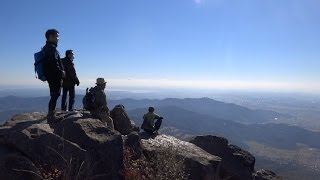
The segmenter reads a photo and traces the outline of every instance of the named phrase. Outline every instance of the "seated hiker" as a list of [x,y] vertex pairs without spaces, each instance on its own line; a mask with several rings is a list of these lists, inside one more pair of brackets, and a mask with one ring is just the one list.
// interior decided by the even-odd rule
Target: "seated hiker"
[[133,131],[135,131],[139,132],[139,127],[136,127],[133,121],[131,121],[128,115],[125,110],[125,107],[121,104],[117,105],[110,111],[110,116],[112,117],[114,125],[115,130],[119,131],[121,134],[126,135],[127,135]]
[[143,119],[144,119],[143,123],[141,127],[146,132],[149,134],[157,134],[160,127],[161,126],[163,117],[161,117],[155,113],[154,112],[154,107],[149,107],[148,109],[148,113],[144,114]]
[[93,105],[93,109],[90,109],[90,111],[91,115],[98,118],[103,122],[107,124],[107,126],[114,130],[114,127],[113,120],[110,116],[110,114],[109,110],[107,106],[106,95],[104,91],[104,90],[106,86],[106,80],[105,82],[104,78],[97,78],[96,82],[96,86],[94,88],[94,95],[93,100],[94,98]]

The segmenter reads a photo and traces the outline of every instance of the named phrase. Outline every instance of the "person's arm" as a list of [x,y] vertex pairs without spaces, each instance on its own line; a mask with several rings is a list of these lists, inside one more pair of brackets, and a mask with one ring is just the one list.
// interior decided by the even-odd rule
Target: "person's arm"
[[76,81],[75,83],[78,87],[80,83],[80,82],[77,76],[76,78],[75,82]]
[[70,76],[69,73],[68,65],[65,59],[64,58],[60,60],[62,65],[63,65],[64,71],[65,71],[65,75],[64,79],[69,79]]
[[157,114],[155,114],[155,119],[159,120],[157,119],[163,119],[163,117],[162,117]]
[[75,69],[73,67],[74,73],[74,82],[78,87],[80,83],[80,82],[77,76]]
[[75,81],[76,77],[76,75],[73,63],[72,62],[68,62],[68,66],[69,76],[71,80]]
[[76,69],[75,71],[74,65],[75,64],[71,63],[71,70],[72,74],[71,72],[71,78],[74,83],[78,86],[79,86],[80,82],[77,76]]
[[45,64],[48,78],[51,79],[57,78],[57,77],[53,77],[58,75],[58,79],[63,77],[63,68],[62,70],[59,64],[60,58],[58,54],[57,54],[55,49],[49,47],[45,49],[45,59],[44,64]]

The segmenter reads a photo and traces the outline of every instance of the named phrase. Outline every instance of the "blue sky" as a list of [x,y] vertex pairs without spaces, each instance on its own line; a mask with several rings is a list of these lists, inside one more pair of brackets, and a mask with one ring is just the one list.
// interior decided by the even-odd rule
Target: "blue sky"
[[0,87],[13,86],[46,87],[47,85],[34,78],[33,65],[33,53],[39,50],[45,43],[44,33],[48,28],[57,28],[60,32],[60,39],[58,48],[62,57],[66,49],[74,49],[76,56],[75,63],[82,87],[93,85],[96,77],[103,77],[107,79],[110,88],[179,88],[202,89],[248,89],[253,90],[320,91],[320,34],[320,1],[316,0],[168,0],[131,0],[61,1],[41,1],[1,0],[0,5],[0,32],[1,36],[0,47]]

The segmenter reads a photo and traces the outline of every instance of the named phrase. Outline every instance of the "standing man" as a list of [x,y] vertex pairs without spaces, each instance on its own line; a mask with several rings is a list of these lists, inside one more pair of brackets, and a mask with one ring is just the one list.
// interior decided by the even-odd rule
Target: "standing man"
[[107,106],[106,95],[104,91],[104,90],[106,86],[106,81],[103,79],[105,78],[97,78],[96,82],[96,86],[94,88],[94,103],[93,105],[94,109],[90,111],[91,115],[98,118],[104,123],[112,130],[114,130],[114,127],[113,120],[110,116],[110,112],[108,107]]
[[162,117],[157,114],[153,112],[155,111],[154,107],[149,107],[148,109],[148,113],[144,114],[143,119],[144,119],[143,123],[141,127],[144,131],[151,135],[156,134],[154,135],[158,134],[158,130],[159,130],[162,123],[162,121],[163,117]]
[[52,121],[55,120],[55,112],[56,104],[57,100],[60,95],[62,79],[66,76],[65,75],[64,69],[60,59],[59,53],[56,48],[57,48],[58,43],[59,39],[59,32],[55,29],[50,29],[45,32],[46,41],[46,45],[43,47],[45,55],[44,59],[43,64],[44,73],[47,79],[49,85],[50,93],[50,99],[48,107],[48,116],[47,114],[48,121]]
[[75,70],[73,61],[74,59],[74,55],[73,50],[68,50],[64,53],[66,57],[62,59],[63,66],[66,74],[65,78],[63,80],[63,93],[61,103],[61,110],[67,111],[67,103],[66,98],[67,100],[67,95],[69,92],[69,98],[68,111],[72,111],[74,110],[75,94],[75,85],[79,86],[80,83]]

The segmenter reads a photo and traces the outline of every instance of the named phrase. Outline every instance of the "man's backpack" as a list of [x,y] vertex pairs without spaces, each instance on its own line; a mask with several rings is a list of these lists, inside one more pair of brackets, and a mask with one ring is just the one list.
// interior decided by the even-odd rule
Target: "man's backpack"
[[87,88],[86,91],[86,93],[82,100],[83,106],[84,109],[90,111],[94,109],[95,107],[95,97],[96,89],[93,87],[89,88],[91,89]]
[[46,81],[47,80],[44,74],[43,63],[45,55],[45,53],[43,49],[40,49],[42,50],[36,53],[34,53],[34,57],[35,61],[34,65],[35,69],[36,78],[42,81]]
[[144,116],[143,121],[143,122],[141,126],[141,129],[150,129],[148,128],[149,126],[146,118]]

